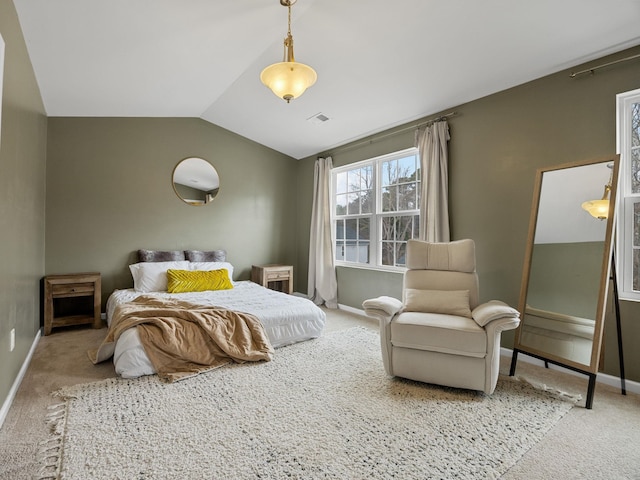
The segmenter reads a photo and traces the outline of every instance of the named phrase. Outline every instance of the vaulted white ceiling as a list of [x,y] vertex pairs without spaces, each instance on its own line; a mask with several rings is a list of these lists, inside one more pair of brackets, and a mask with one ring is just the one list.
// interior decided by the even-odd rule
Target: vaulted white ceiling
[[[14,0],[48,116],[199,117],[295,158],[303,158],[351,141],[449,108],[640,43],[640,0],[482,0],[298,0],[291,10],[296,60],[313,66],[319,79],[304,95],[287,105],[260,83],[259,74],[269,64],[281,61],[287,26],[287,10],[274,0]],[[319,124],[307,120],[320,112],[330,119]]]

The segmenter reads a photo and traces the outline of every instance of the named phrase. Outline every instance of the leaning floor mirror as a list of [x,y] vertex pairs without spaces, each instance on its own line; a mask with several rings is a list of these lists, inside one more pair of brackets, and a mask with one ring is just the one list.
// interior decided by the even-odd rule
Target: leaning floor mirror
[[518,354],[523,353],[544,361],[546,366],[550,363],[587,375],[589,379],[585,408],[592,408],[595,381],[599,366],[612,255],[612,241],[619,158],[617,155],[592,160],[567,164],[541,169],[537,172],[522,279],[519,306],[522,321],[516,332],[510,375],[514,376]]

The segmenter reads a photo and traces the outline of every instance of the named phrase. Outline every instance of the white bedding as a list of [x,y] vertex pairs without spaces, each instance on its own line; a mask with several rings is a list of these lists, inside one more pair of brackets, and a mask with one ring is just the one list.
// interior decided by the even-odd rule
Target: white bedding
[[[161,298],[174,298],[202,305],[222,307],[255,315],[261,321],[274,348],[318,337],[321,333],[324,326],[326,317],[324,312],[308,299],[271,290],[249,281],[236,281],[232,290],[180,293],[173,294],[164,292],[141,293],[132,289],[116,290],[109,297],[106,304],[107,322],[110,324],[116,306],[130,301],[141,295],[151,295]],[[155,372],[139,340],[137,328],[133,328],[124,332],[117,342],[114,354],[114,362],[116,373],[127,379],[156,373]]]

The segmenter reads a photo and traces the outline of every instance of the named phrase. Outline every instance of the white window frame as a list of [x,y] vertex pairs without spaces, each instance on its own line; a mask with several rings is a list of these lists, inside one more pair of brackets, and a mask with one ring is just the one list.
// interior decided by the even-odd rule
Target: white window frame
[[633,244],[634,228],[634,203],[640,202],[640,193],[632,193],[631,178],[632,167],[631,162],[631,104],[640,103],[640,89],[616,95],[617,103],[617,151],[620,155],[620,161],[618,189],[618,197],[616,217],[616,264],[617,270],[618,292],[621,299],[632,301],[640,301],[640,291],[633,289],[633,266],[634,248]]
[[[382,181],[379,171],[380,165],[388,161],[414,155],[417,159],[418,168],[420,168],[419,150],[415,147],[411,147],[403,150],[333,168],[331,172],[331,218],[332,240],[335,252],[336,244],[336,208],[337,174],[371,165],[373,169],[374,199],[374,211],[366,216],[370,216],[370,234],[369,263],[354,262],[343,260],[335,260],[335,265],[367,269],[404,272],[406,268],[401,266],[387,265],[382,265],[382,217],[420,215],[418,201],[415,210],[388,212],[382,212]],[[423,178],[419,179],[418,188],[420,188]]]

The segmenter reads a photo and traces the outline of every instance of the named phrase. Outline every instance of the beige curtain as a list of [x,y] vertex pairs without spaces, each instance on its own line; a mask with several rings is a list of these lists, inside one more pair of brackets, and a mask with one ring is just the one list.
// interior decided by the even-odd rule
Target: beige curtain
[[317,159],[315,164],[314,177],[313,203],[310,233],[308,291],[309,296],[313,302],[319,305],[324,304],[329,308],[338,308],[337,289],[337,282],[335,268],[331,223],[330,200],[330,184],[332,164],[331,157]]
[[416,145],[419,151],[422,175],[421,189],[419,239],[431,242],[450,242],[448,203],[448,141],[450,137],[447,121],[437,121],[416,131]]

